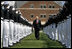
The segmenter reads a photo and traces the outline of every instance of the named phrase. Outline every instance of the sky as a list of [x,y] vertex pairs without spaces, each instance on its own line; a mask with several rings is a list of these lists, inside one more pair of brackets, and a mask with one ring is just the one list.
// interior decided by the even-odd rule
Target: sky
[[63,6],[65,2],[66,1],[54,1],[61,6]]
[[[65,2],[66,1],[54,1],[61,6],[63,6]],[[5,1],[8,2],[10,6],[14,6],[15,5],[15,1]]]

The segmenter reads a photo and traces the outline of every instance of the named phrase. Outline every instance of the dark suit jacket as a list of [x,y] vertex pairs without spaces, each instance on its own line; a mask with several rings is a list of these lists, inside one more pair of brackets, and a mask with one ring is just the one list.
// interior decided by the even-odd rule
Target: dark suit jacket
[[36,20],[33,21],[33,26],[35,29],[36,30],[40,30],[41,26],[41,21],[39,20],[38,24],[36,24]]

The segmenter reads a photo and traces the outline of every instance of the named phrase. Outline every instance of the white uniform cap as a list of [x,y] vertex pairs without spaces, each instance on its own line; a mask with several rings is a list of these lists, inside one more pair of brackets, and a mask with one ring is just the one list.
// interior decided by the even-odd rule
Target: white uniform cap
[[6,8],[9,9],[11,7],[9,6]]
[[15,10],[15,8],[12,8],[12,10]]
[[3,19],[2,16],[1,19]]
[[5,2],[1,2],[1,5],[5,4],[3,3]]
[[18,13],[21,14],[21,12]]
[[18,11],[16,11],[16,14],[18,14]]

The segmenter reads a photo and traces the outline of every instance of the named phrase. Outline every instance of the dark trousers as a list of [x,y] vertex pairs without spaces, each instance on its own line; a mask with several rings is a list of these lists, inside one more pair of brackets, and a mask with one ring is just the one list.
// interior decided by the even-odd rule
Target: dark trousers
[[38,41],[39,39],[39,30],[35,29],[35,36]]

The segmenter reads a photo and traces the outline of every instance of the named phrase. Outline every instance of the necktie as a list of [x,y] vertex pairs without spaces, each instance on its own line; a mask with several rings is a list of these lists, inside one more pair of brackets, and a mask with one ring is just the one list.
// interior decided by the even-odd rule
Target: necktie
[[38,24],[38,20],[37,19],[36,24]]

